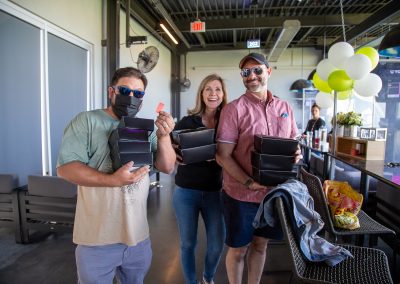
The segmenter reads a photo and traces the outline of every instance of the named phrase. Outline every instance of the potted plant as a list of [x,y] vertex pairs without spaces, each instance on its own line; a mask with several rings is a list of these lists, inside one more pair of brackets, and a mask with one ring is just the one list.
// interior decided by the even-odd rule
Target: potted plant
[[341,124],[344,125],[344,131],[343,136],[352,137],[358,137],[358,131],[360,126],[362,126],[362,121],[361,114],[353,111],[351,111],[342,115],[341,120]]
[[336,116],[336,135],[340,137],[344,135],[345,118],[345,114],[342,112],[338,112]]

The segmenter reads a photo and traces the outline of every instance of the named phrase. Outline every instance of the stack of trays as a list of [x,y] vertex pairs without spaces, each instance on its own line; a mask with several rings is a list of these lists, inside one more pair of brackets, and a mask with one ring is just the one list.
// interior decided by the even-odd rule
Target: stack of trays
[[290,178],[295,178],[297,174],[297,171],[293,170],[294,154],[298,147],[298,141],[291,139],[259,135],[254,135],[254,150],[251,154],[251,159],[253,175],[254,180],[263,185],[270,186],[275,186],[284,182]]
[[151,144],[149,140],[149,136],[154,129],[154,121],[155,120],[129,117],[122,117],[121,122],[117,129],[113,130],[109,138],[110,154],[114,170],[118,169],[129,161],[133,161],[135,166],[152,165],[153,160],[151,150]]
[[212,159],[215,159],[216,148],[216,144],[214,140],[214,129],[209,129],[202,127],[204,128],[193,129],[177,130],[172,132],[171,134],[173,142],[179,146],[176,150],[177,154],[181,156],[183,163],[188,164],[200,162]]

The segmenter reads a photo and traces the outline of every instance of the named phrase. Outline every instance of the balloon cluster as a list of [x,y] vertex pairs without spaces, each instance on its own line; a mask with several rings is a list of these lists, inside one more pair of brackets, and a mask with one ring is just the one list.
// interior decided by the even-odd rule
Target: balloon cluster
[[379,55],[376,49],[369,47],[363,47],[355,52],[352,46],[346,42],[338,42],[331,47],[328,52],[328,58],[324,59],[318,63],[315,73],[312,80],[316,88],[320,91],[316,97],[316,103],[322,107],[327,108],[333,105],[333,100],[332,91],[337,91],[337,98],[340,100],[348,99],[351,95],[353,90],[360,95],[367,97],[377,95],[382,87],[382,81],[380,77],[373,73],[369,73],[378,65],[379,59]]

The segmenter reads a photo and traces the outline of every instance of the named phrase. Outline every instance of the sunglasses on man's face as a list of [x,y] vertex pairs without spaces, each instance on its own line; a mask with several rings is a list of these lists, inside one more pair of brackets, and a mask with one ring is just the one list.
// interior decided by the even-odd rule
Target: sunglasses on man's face
[[252,72],[256,75],[261,75],[263,73],[263,69],[261,67],[257,66],[256,67],[248,68],[243,68],[240,73],[241,73],[242,78],[243,77],[249,77]]
[[121,95],[126,96],[130,96],[131,93],[133,93],[133,96],[137,98],[144,98],[142,97],[146,94],[145,93],[144,91],[136,90],[131,89],[125,86],[114,86],[113,88],[114,90],[118,89],[118,93]]

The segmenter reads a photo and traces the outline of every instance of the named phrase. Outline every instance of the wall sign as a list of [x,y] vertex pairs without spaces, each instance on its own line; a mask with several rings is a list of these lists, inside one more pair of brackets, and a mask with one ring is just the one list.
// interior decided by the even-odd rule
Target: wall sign
[[260,39],[250,39],[248,40],[247,41],[247,48],[251,49],[252,48],[260,48]]

